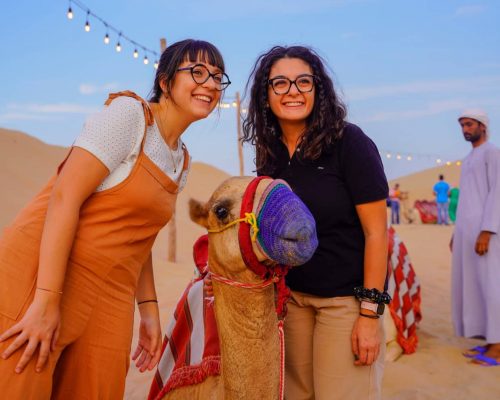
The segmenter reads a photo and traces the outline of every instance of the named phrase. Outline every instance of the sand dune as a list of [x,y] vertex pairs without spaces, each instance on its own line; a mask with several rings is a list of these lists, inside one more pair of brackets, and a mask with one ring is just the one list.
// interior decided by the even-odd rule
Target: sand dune
[[[396,230],[406,244],[415,269],[422,284],[422,305],[423,319],[419,331],[419,348],[415,354],[402,357],[395,362],[387,364],[384,382],[384,399],[391,400],[464,399],[500,399],[500,368],[486,368],[468,364],[460,354],[461,350],[472,346],[476,341],[455,338],[451,328],[450,305],[450,254],[447,246],[453,228],[431,225],[400,225]],[[205,201],[217,185],[228,175],[208,165],[194,162],[186,188],[179,196],[177,210],[178,250],[178,263],[166,263],[166,231],[161,232],[154,248],[155,273],[163,327],[192,274],[191,249],[193,241],[204,231],[189,221],[187,206],[189,196]],[[65,154],[65,148],[50,146],[19,132],[0,129],[0,185],[4,189],[0,209],[0,228],[6,225],[29,199],[41,188]],[[432,186],[437,180],[437,175],[442,172],[451,184],[458,184],[459,167],[445,166],[428,170],[397,179],[403,190],[409,190],[411,199],[432,199]],[[141,374],[131,365],[126,388],[126,399],[135,400],[144,399],[149,388],[152,372]]]

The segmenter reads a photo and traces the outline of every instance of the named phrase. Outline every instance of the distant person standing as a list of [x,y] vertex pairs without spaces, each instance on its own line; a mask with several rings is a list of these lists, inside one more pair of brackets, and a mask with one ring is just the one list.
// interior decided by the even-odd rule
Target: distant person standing
[[439,177],[439,181],[434,185],[433,190],[435,197],[436,195],[437,213],[437,225],[448,225],[448,198],[450,187],[448,183],[444,180],[444,176],[441,174]]
[[401,193],[399,189],[400,186],[399,183],[396,183],[393,188],[390,189],[389,194],[390,203],[391,209],[391,223],[394,224],[399,224],[400,222],[400,201]]
[[500,238],[498,234],[500,227],[500,150],[488,141],[489,132],[488,128],[489,122],[488,116],[481,110],[466,110],[458,118],[465,140],[471,143],[472,150],[463,161],[460,182],[460,201],[458,205],[455,230],[450,244],[452,248],[452,315],[455,332],[458,336],[471,337],[483,337],[486,341],[486,346],[478,346],[463,354],[475,363],[485,365],[500,365]]
[[458,203],[459,195],[459,187],[455,187],[450,190],[449,194],[449,198],[450,198],[448,210],[449,218],[452,223],[455,223],[456,219],[456,212]]

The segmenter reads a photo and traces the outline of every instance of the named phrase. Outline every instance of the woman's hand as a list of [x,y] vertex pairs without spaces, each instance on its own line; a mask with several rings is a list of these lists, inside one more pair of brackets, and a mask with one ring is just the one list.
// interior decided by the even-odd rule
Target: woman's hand
[[17,334],[15,339],[0,356],[4,359],[7,359],[27,342],[27,345],[15,369],[15,373],[21,373],[32,358],[39,346],[40,346],[38,358],[36,365],[36,372],[41,372],[48,359],[50,351],[55,349],[55,345],[58,338],[60,325],[60,313],[59,304],[61,295],[57,293],[37,291],[33,301],[20,321],[9,329],[0,335],[0,342],[5,340]]
[[[377,360],[380,350],[381,338],[379,320],[365,317],[359,316],[354,325],[351,338],[352,342],[352,350],[355,357],[354,364],[358,366],[371,365]],[[365,313],[369,314],[369,311],[362,310]]]
[[141,320],[139,330],[139,341],[136,349],[131,359],[136,362],[135,364],[141,373],[147,370],[152,370],[158,363],[161,355],[162,339],[160,322],[158,312],[158,308],[157,303],[152,302],[150,303],[144,303],[139,306],[141,315]]

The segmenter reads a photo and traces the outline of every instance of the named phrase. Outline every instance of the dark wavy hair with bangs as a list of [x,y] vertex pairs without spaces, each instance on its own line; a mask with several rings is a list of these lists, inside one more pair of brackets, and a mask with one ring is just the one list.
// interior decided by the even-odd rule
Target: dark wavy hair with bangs
[[206,41],[190,39],[185,39],[174,43],[164,50],[160,58],[159,63],[149,101],[154,103],[158,103],[163,93],[160,83],[166,81],[166,94],[171,98],[171,91],[176,73],[180,65],[186,61],[192,62],[201,61],[214,66],[225,72],[225,67],[222,55],[218,49],[212,44]]
[[321,57],[312,49],[304,46],[275,46],[258,58],[254,66],[246,87],[246,94],[250,86],[250,100],[247,115],[243,123],[243,141],[256,146],[256,167],[259,174],[271,175],[275,171],[276,165],[275,147],[282,133],[277,119],[269,107],[268,98],[269,75],[272,67],[278,60],[285,58],[298,58],[309,64],[315,77],[315,90],[314,105],[311,113],[306,120],[306,128],[300,144],[302,160],[315,160],[338,139],[341,137],[347,113],[345,106],[336,93],[332,80],[326,71],[325,64]]

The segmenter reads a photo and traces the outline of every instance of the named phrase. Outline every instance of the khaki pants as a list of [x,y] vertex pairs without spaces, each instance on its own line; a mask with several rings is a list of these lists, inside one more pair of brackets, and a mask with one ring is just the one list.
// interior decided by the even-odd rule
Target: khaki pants
[[[288,304],[288,312],[285,322],[285,344],[286,353],[285,396],[286,400],[381,400],[381,389],[385,352],[385,341],[382,335],[380,353],[376,362],[370,366],[355,366],[351,345],[351,336],[353,325],[359,314],[359,302],[353,297],[345,297],[323,298],[292,291],[292,297]],[[382,317],[379,326],[383,330]]]

